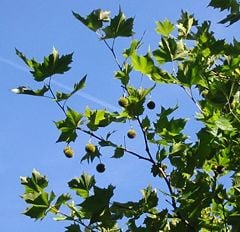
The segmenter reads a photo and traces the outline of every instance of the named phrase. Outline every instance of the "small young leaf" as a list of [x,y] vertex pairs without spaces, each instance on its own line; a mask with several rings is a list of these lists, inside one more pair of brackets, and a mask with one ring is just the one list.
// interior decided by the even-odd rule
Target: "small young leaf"
[[174,30],[174,24],[172,24],[169,20],[165,19],[163,22],[157,21],[156,24],[156,32],[161,35],[168,37],[170,33]]
[[122,147],[118,147],[115,149],[114,156],[113,154],[112,158],[119,158],[123,157],[124,153],[124,149]]
[[80,226],[77,224],[72,224],[69,226],[65,227],[66,230],[63,232],[81,232]]
[[16,88],[10,90],[14,93],[18,94],[22,94],[36,96],[44,96],[44,95],[49,89],[45,84],[41,89],[33,90],[29,88],[24,86],[20,86]]

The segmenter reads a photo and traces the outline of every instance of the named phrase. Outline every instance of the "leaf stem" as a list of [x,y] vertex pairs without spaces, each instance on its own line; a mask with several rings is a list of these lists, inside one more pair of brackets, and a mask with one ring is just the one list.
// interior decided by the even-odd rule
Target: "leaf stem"
[[[147,158],[143,156],[138,154],[138,153],[131,151],[124,147],[122,147],[123,150],[128,153],[140,159],[145,160],[152,163],[152,160],[149,158]],[[95,138],[100,141],[105,142],[110,142],[102,138],[90,131],[83,129],[79,127],[77,129],[83,132],[84,133],[89,135]],[[115,147],[117,147],[119,146],[113,143],[114,148]]]
[[63,106],[58,102],[54,93],[51,87],[51,76],[49,79],[48,87],[51,94],[57,105],[58,105],[65,115],[66,115],[66,112],[64,106]]

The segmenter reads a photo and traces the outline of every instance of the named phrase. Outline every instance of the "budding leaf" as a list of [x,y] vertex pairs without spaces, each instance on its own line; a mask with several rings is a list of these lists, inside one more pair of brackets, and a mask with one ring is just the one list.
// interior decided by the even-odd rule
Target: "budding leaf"
[[157,23],[156,21],[156,32],[161,35],[168,37],[170,34],[174,29],[174,24],[173,24],[168,20],[166,19],[162,22],[158,21]]

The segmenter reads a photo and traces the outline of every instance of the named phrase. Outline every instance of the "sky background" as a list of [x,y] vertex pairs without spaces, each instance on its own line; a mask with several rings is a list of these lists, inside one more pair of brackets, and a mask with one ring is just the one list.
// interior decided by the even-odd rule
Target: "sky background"
[[[182,9],[194,13],[195,17],[201,21],[205,19],[213,21],[213,29],[220,38],[232,39],[232,35],[238,31],[235,25],[229,28],[215,23],[222,18],[222,14],[206,7],[209,1],[186,0],[182,1],[176,0],[161,1],[157,0],[148,1],[124,0],[120,1],[106,0],[86,1],[76,0],[70,1],[62,0],[36,1],[24,0],[0,0],[0,99],[1,105],[0,158],[1,196],[0,230],[13,232],[48,231],[54,232],[63,231],[64,223],[52,221],[51,216],[40,222],[36,222],[20,214],[27,205],[20,199],[23,189],[20,183],[20,176],[30,175],[33,168],[48,176],[50,189],[54,190],[57,195],[68,191],[66,183],[74,177],[81,175],[83,171],[94,174],[99,185],[104,188],[109,184],[117,185],[115,200],[136,200],[141,197],[139,190],[145,187],[150,183],[156,188],[160,185],[151,176],[146,174],[150,168],[148,164],[131,157],[125,157],[121,161],[110,159],[111,154],[104,155],[102,160],[106,165],[107,170],[103,175],[95,172],[96,161],[92,164],[80,163],[85,144],[89,141],[89,137],[81,135],[73,146],[76,154],[73,159],[66,159],[62,151],[66,144],[56,144],[55,142],[59,134],[53,122],[63,119],[63,114],[54,103],[47,99],[13,94],[10,89],[23,85],[35,88],[40,87],[33,81],[31,76],[21,60],[15,55],[15,47],[21,51],[29,57],[33,57],[40,61],[43,57],[51,53],[53,46],[62,54],[74,52],[72,68],[68,73],[56,77],[54,88],[65,92],[86,74],[88,75],[86,88],[70,101],[69,105],[78,111],[83,111],[87,105],[95,109],[105,108],[112,110],[120,110],[117,102],[122,93],[119,82],[113,78],[113,73],[117,68],[109,52],[103,43],[98,40],[96,35],[81,24],[71,14],[72,10],[82,15],[86,15],[94,9],[110,10],[112,15],[117,14],[120,5],[127,17],[135,17],[134,29],[136,33],[134,38],[140,39],[145,31],[143,50],[147,51],[148,47],[156,48],[160,37],[154,31],[156,21],[167,18],[174,23],[179,17]],[[173,87],[159,86],[152,96],[157,105],[155,113],[163,106],[173,106],[177,104],[184,106],[184,110],[179,110],[177,114],[191,119],[186,131],[194,141],[194,131],[201,126],[192,119],[197,109],[180,88]],[[123,48],[129,47],[130,39],[122,38],[116,44],[120,55]],[[141,151],[142,139],[127,142],[128,147]],[[138,78],[134,83],[140,86],[149,86],[149,82],[144,78]],[[124,127],[118,128],[119,140],[122,141],[123,136],[131,125]],[[163,206],[167,204],[163,202]]]

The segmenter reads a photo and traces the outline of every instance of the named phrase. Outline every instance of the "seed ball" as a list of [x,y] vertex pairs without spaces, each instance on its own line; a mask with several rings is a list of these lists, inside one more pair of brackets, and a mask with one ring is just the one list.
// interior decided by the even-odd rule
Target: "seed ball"
[[155,108],[155,102],[153,101],[149,101],[147,104],[148,109],[152,109],[151,110]]
[[128,138],[132,139],[136,137],[136,131],[134,129],[130,129],[127,134]]
[[87,145],[86,143],[85,150],[87,153],[94,153],[96,150],[96,146],[94,144],[90,143],[88,143]]
[[121,97],[118,102],[118,103],[121,107],[126,108],[128,105],[128,99],[125,97]]
[[74,153],[73,149],[69,146],[65,147],[63,151],[66,157],[68,158],[72,158],[74,154]]
[[223,165],[219,165],[216,167],[216,171],[218,174],[222,174],[225,170],[225,169]]
[[97,172],[102,173],[105,171],[105,165],[101,163],[99,163],[96,167]]

